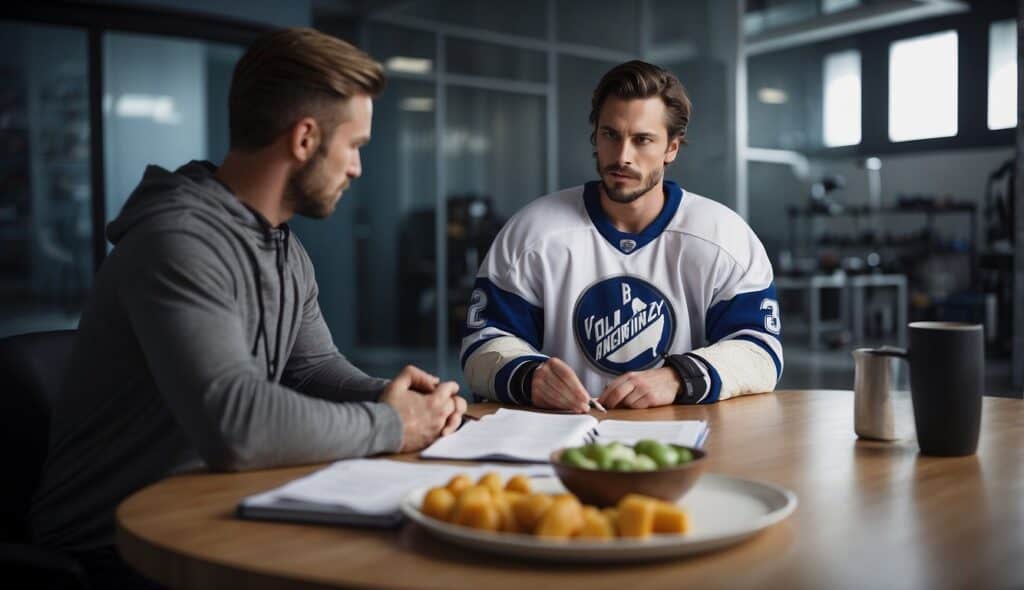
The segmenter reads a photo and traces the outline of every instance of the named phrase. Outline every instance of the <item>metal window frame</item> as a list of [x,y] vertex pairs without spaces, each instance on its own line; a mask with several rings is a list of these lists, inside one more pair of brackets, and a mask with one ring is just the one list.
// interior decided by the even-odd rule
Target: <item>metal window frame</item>
[[233,19],[169,10],[97,3],[91,4],[43,0],[35,2],[14,2],[0,5],[0,20],[45,26],[59,26],[82,30],[87,36],[87,78],[89,100],[91,213],[93,267],[98,270],[107,253],[105,234],[106,212],[105,156],[103,126],[103,94],[104,90],[103,47],[104,35],[110,32],[144,34],[214,42],[246,46],[261,34],[271,30],[268,26]]

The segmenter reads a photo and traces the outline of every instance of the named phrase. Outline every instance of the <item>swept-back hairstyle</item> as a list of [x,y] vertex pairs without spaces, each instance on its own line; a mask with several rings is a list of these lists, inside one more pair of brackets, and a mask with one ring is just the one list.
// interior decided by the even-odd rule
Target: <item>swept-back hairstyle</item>
[[639,60],[633,60],[614,67],[603,76],[594,91],[592,97],[592,108],[589,119],[592,126],[591,143],[596,146],[596,132],[601,109],[609,96],[627,100],[650,98],[659,95],[666,107],[666,125],[669,141],[676,138],[685,144],[686,131],[690,118],[692,106],[683,86],[673,74],[655,65]]
[[270,144],[282,133],[303,117],[313,117],[323,131],[325,144],[342,119],[338,112],[338,103],[360,94],[377,97],[384,88],[385,80],[382,66],[366,54],[345,41],[309,28],[288,28],[269,33],[256,40],[247,50],[234,69],[229,96],[229,123],[231,148],[243,151],[257,150]]

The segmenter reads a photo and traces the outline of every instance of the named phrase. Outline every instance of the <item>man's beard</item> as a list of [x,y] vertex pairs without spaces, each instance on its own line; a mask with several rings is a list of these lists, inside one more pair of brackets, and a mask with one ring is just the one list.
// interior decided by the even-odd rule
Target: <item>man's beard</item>
[[320,219],[329,217],[333,212],[340,197],[340,192],[349,186],[347,181],[340,187],[336,189],[325,186],[327,177],[325,170],[326,157],[324,150],[318,150],[314,157],[309,161],[289,179],[285,198],[295,213],[309,218]]
[[616,165],[607,166],[602,169],[599,160],[597,163],[597,171],[606,195],[613,201],[624,204],[633,202],[661,183],[664,175],[664,167],[653,170],[650,175],[640,178],[640,186],[637,190],[630,191],[626,189],[619,189],[609,185],[605,180],[605,174],[612,172],[625,172],[636,178],[635,174],[632,170],[624,169]]

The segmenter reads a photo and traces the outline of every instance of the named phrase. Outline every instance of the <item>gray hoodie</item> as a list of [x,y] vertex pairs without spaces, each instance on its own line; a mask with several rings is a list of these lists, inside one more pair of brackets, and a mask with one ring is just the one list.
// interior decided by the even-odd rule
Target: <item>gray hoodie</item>
[[392,407],[376,401],[386,381],[369,377],[338,353],[321,314],[312,264],[305,250],[285,224],[277,228],[243,204],[213,176],[212,164],[193,161],[173,173],[151,165],[116,220],[107,226],[107,237],[115,246],[99,271],[83,315],[62,394],[53,412],[49,456],[30,516],[38,543],[75,552],[114,543],[114,511],[119,502],[135,491],[173,473],[200,468],[233,471],[330,460],[399,450],[402,424]]

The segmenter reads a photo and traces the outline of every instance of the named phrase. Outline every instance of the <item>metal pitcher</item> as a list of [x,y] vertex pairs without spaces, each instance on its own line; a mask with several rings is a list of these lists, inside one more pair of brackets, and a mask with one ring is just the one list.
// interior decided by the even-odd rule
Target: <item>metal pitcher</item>
[[896,440],[907,436],[907,422],[911,417],[905,415],[908,408],[903,408],[909,401],[909,394],[905,391],[897,391],[896,386],[901,370],[890,350],[884,347],[879,349],[871,348],[860,348],[853,351],[855,366],[854,399],[854,430],[859,437],[867,439],[887,441]]

